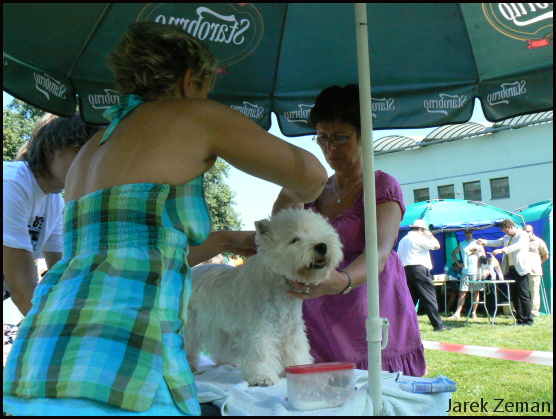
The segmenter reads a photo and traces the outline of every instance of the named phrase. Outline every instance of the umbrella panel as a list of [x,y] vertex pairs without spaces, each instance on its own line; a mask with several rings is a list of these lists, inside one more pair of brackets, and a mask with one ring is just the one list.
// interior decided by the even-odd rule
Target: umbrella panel
[[[182,27],[207,44],[217,57],[220,67],[217,85],[210,97],[242,112],[266,129],[270,128],[270,112],[276,112],[283,133],[288,136],[305,135],[314,132],[307,121],[317,93],[326,87],[358,82],[353,7],[343,3],[267,3],[183,3],[179,4],[89,3],[40,4],[4,3],[4,89],[13,95],[48,111],[68,116],[74,112],[77,94],[84,119],[94,123],[107,123],[101,113],[117,100],[113,77],[106,63],[106,54],[113,50],[128,24],[139,21],[154,21]],[[552,30],[552,4],[499,4],[491,5],[446,3],[442,4],[367,4],[372,86],[373,129],[428,127],[467,121],[472,116],[474,96],[479,96],[488,120],[499,120],[519,114],[552,108],[552,44],[547,41]]]

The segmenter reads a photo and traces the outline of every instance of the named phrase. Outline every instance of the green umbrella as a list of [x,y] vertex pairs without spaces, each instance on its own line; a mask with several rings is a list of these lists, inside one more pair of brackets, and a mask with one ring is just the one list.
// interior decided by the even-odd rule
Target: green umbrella
[[[282,132],[289,137],[313,132],[306,121],[316,96],[324,87],[358,82],[356,45],[353,6],[345,3],[260,3],[167,3],[163,4],[103,3],[3,3],[3,87],[11,95],[56,114],[72,115],[78,100],[84,117],[89,122],[106,123],[102,112],[118,99],[105,57],[115,46],[128,24],[137,21],[154,21],[182,27],[206,43],[218,59],[221,73],[212,98],[235,108],[268,129],[271,111],[276,113]],[[486,118],[494,122],[519,114],[553,109],[552,3],[432,4],[398,4],[367,4],[368,31],[373,92],[372,109],[374,129],[430,127],[470,120],[476,95],[480,98]]]
[[375,415],[381,412],[380,342],[382,321],[378,315],[378,260],[376,252],[376,217],[372,129],[401,128],[427,127],[467,121],[472,116],[474,97],[479,97],[486,117],[491,121],[552,108],[552,4],[522,3],[462,4],[356,4],[356,20],[351,5],[340,3],[253,4],[249,3],[123,4],[36,4],[15,3],[3,5],[4,38],[4,89],[16,97],[53,113],[72,115],[78,99],[83,117],[90,122],[105,123],[101,113],[117,100],[112,77],[105,63],[105,55],[113,49],[128,24],[139,21],[151,21],[180,26],[206,43],[218,59],[220,78],[211,98],[235,108],[266,128],[270,126],[270,112],[275,112],[282,131],[287,136],[304,135],[313,132],[308,123],[308,116],[317,94],[324,88],[334,84],[360,83],[361,99],[366,231],[369,295],[368,341],[369,345],[369,387]]

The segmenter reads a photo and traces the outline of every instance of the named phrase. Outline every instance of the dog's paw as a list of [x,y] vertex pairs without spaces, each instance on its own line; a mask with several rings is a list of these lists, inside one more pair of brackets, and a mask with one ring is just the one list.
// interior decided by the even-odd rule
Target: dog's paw
[[261,376],[257,377],[254,377],[247,379],[249,386],[254,386],[265,387],[270,386],[276,384],[278,380],[278,376],[272,376],[274,377],[266,376]]

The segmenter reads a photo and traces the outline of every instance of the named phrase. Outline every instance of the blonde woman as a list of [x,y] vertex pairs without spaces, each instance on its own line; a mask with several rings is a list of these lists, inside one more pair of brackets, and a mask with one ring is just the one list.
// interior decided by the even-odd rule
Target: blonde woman
[[4,380],[4,410],[11,414],[60,415],[199,415],[200,411],[193,375],[187,363],[181,334],[190,290],[190,267],[226,250],[246,256],[254,251],[252,232],[211,232],[211,222],[205,203],[202,183],[203,175],[219,156],[240,170],[284,187],[290,200],[301,203],[310,202],[318,197],[326,180],[326,171],[314,156],[269,134],[239,112],[206,99],[214,78],[215,60],[205,46],[180,29],[152,23],[132,24],[109,59],[116,78],[116,88],[122,94],[119,104],[106,114],[113,119],[106,131],[97,135],[80,151],[68,174],[64,226],[64,257],[45,277],[35,292],[33,306],[8,359]]

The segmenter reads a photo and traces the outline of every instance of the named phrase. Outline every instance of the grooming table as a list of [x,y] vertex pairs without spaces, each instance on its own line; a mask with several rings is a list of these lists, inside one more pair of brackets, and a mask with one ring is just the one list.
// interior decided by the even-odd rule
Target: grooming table
[[[510,308],[510,313],[513,319],[513,324],[516,325],[516,320],[511,309],[510,286],[509,284],[516,282],[513,280],[484,280],[480,281],[469,281],[470,284],[484,285],[483,290],[478,292],[481,297],[482,292],[482,301],[479,296],[479,302],[472,301],[467,315],[466,324],[467,326],[472,309],[474,305],[483,304],[488,317],[491,321],[491,327],[494,328],[494,323],[496,316],[498,307],[507,306]],[[488,291],[490,285],[493,289],[493,293],[495,301],[495,306],[493,314],[491,318],[486,305],[486,295]],[[508,301],[507,303],[498,303],[498,284],[506,284],[507,290],[507,294],[504,294],[503,291],[499,291],[507,297]]]
[[[198,389],[198,398],[200,403],[212,403],[220,408],[222,415],[291,416],[350,415],[348,416],[373,415],[372,403],[368,391],[368,372],[364,370],[355,370],[356,390],[354,396],[341,407],[306,411],[297,411],[290,406],[287,400],[287,387],[285,378],[281,378],[277,384],[269,387],[249,387],[247,382],[243,378],[240,370],[230,365],[222,365],[218,366],[206,364],[200,367],[195,379]],[[451,393],[415,394],[400,389],[396,381],[402,373],[391,373],[383,372],[383,415],[394,416],[402,415],[423,416],[447,415]]]

